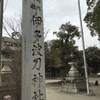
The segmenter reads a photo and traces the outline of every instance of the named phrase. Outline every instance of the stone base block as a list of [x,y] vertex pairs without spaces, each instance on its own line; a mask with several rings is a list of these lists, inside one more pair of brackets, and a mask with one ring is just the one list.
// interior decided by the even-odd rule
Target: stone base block
[[81,82],[73,83],[63,82],[62,85],[62,91],[68,92],[77,93],[82,91],[86,91],[86,83],[85,82]]

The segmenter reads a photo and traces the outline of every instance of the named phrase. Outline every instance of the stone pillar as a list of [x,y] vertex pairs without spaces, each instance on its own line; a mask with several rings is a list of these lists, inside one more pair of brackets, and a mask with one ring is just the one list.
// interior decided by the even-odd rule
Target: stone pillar
[[44,55],[44,45],[43,23],[43,15],[42,4],[42,0],[23,0],[23,6],[22,23],[22,43],[23,51],[22,49],[23,55],[23,59],[22,64],[23,62],[22,73],[22,100],[44,100],[46,99],[45,86],[45,72]]
[[66,92],[68,92],[77,93],[82,91],[86,91],[86,83],[84,77],[81,76],[78,71],[75,67],[76,63],[75,60],[76,56],[72,53],[71,52],[70,61],[72,61],[68,63],[71,67],[66,77],[65,78],[64,82],[62,84],[62,90]]

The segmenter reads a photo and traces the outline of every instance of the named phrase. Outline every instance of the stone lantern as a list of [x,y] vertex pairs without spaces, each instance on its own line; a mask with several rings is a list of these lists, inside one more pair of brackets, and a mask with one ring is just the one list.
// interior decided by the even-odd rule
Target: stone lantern
[[2,68],[1,73],[1,82],[11,82],[11,71],[10,67],[9,67],[6,65]]
[[76,60],[75,62],[76,56],[72,53],[74,52],[72,52],[69,58],[70,62],[68,63],[71,67],[68,73],[65,77],[65,79],[62,83],[62,90],[66,92],[71,92],[76,93],[80,92],[84,90],[86,90],[86,85],[85,78],[82,77],[79,73],[76,67]]

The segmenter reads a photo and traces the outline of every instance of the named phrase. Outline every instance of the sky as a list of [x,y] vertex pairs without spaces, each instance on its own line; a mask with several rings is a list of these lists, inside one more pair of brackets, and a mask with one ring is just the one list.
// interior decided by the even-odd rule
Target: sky
[[[53,36],[53,32],[58,31],[59,31],[59,26],[60,28],[61,24],[66,24],[64,23],[70,22],[71,24],[76,26],[80,28],[79,29],[81,32],[80,25],[79,17],[78,6],[78,0],[43,0],[43,10],[44,24],[44,28],[45,30],[49,30],[49,32],[46,38],[46,40],[50,40],[58,38],[54,35]],[[95,46],[93,45],[100,47],[99,42],[97,39],[97,37],[92,37],[91,38],[90,33],[83,20],[87,10],[86,1],[87,0],[80,0],[81,10],[82,20],[83,28],[84,38],[85,48],[89,47],[90,46]],[[20,0],[4,0],[4,17],[7,18],[5,17],[10,17],[15,16],[15,13],[20,10],[21,12],[22,8],[22,1]],[[76,45],[79,46],[79,49],[82,49],[82,41],[81,37],[78,41],[76,38]],[[5,33],[2,34],[5,35]]]

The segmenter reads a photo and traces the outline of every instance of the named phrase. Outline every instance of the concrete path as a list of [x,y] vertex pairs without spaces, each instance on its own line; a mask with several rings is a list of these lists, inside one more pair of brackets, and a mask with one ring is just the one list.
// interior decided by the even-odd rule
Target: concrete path
[[89,97],[89,94],[88,96],[86,92],[77,94],[72,93],[68,93],[61,91],[61,84],[56,85],[58,84],[55,84],[55,83],[61,80],[57,79],[46,79],[46,97],[47,99],[45,100],[100,100],[100,85],[99,86],[95,86],[94,84],[97,79],[99,83],[100,84],[100,78],[90,78],[89,80],[91,84],[90,83],[90,88],[91,92],[90,90],[91,95]]

